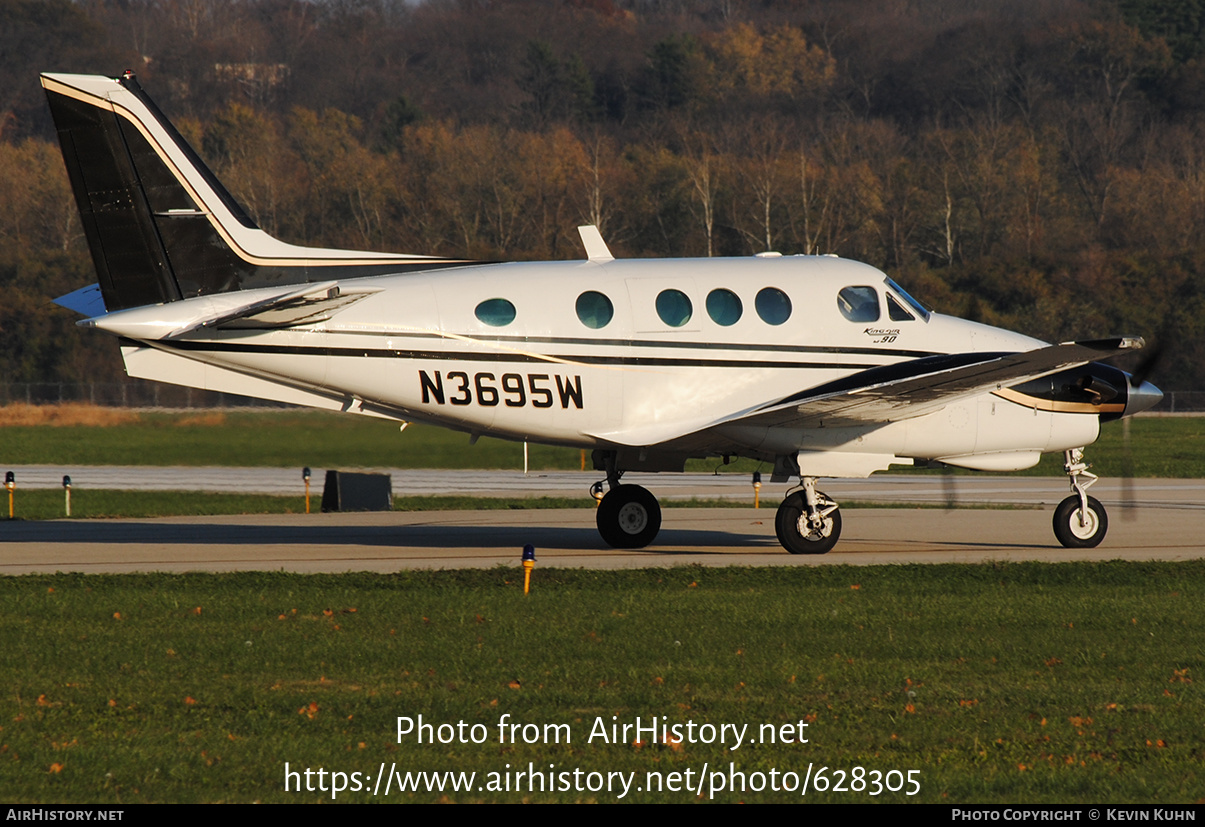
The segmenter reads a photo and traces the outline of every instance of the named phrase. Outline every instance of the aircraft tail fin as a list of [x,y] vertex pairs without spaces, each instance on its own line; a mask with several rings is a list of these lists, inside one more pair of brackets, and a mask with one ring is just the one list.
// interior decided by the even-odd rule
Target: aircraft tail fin
[[431,257],[301,247],[281,242],[260,230],[148,96],[130,72],[119,78],[86,75],[42,74],[41,81],[47,95],[107,312],[230,291],[458,266],[476,262]]

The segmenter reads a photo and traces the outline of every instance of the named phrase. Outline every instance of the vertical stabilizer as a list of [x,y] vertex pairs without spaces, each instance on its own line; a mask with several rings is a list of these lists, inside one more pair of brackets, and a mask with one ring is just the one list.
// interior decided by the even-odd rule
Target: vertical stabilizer
[[[181,291],[173,273],[152,214],[152,206],[138,174],[126,137],[133,129],[99,99],[88,100],[43,79],[67,169],[108,311],[181,299]],[[145,145],[145,140],[135,134],[134,143]],[[185,200],[177,198],[178,205],[184,207]]]
[[150,99],[131,74],[116,79],[99,76],[46,74],[42,77],[107,311],[117,310],[230,291],[457,266],[475,262],[430,257],[301,247],[281,242],[260,230]]

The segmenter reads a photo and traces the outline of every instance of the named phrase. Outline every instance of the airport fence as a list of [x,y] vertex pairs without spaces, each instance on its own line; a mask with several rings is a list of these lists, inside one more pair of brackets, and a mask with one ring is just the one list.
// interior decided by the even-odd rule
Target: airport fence
[[[21,404],[41,405],[67,403],[84,403],[107,407],[185,409],[246,408],[288,408],[294,406],[234,394],[208,391],[153,382],[132,380],[128,382],[69,383],[65,382],[31,383],[0,383],[0,405]],[[1169,414],[1186,413],[1205,413],[1205,391],[1170,391],[1152,412]]]

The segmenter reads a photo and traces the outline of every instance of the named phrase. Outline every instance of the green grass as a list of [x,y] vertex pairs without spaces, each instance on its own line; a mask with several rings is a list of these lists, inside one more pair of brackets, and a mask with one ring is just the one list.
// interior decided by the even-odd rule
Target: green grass
[[[123,465],[210,465],[295,467],[522,468],[522,444],[487,438],[470,447],[468,434],[416,424],[399,433],[399,423],[359,416],[310,411],[226,412],[222,424],[184,424],[198,419],[194,414],[142,413],[138,423],[107,426],[28,426],[0,428],[0,457],[12,464]],[[580,450],[533,445],[529,449],[530,467],[537,469],[579,469]]]
[[[196,414],[142,413],[137,423],[104,427],[0,427],[0,461],[12,464],[118,465],[218,465],[299,467],[499,468],[518,469],[523,467],[522,444],[487,438],[470,447],[467,435],[430,426],[412,425],[400,434],[397,424],[370,418],[310,411],[226,413],[222,424],[197,424]],[[1205,419],[1201,418],[1140,418],[1132,420],[1131,455],[1136,476],[1205,477]],[[1101,476],[1121,476],[1126,465],[1121,422],[1103,425],[1101,440],[1089,448],[1088,459]],[[529,468],[536,470],[575,470],[581,467],[581,450],[535,445],[529,446]],[[687,470],[747,473],[764,465],[743,459],[725,467],[716,459],[689,462]],[[1061,456],[1051,455],[1029,474],[1061,476]]]
[[[375,774],[382,761],[403,771],[497,772],[553,763],[558,771],[668,772],[735,767],[742,772],[837,770],[919,771],[920,794],[808,793],[813,802],[918,801],[950,803],[1184,803],[1199,799],[1205,773],[1201,740],[1205,564],[1024,564],[766,569],[680,569],[612,572],[535,569],[532,594],[524,598],[517,569],[333,576],[250,573],[228,575],[30,576],[0,579],[0,786],[8,800],[26,803],[318,802],[330,794],[284,792],[284,766]],[[681,745],[586,742],[592,726],[665,715],[666,723],[792,725],[804,720],[809,744]],[[397,736],[397,716],[421,716],[427,723],[482,724],[489,736],[484,744],[420,744]],[[394,794],[378,801],[613,801],[607,792],[492,793]],[[568,725],[570,744],[499,744],[496,725],[504,714],[514,723]],[[769,792],[718,793],[718,801],[797,801],[799,796]],[[632,793],[627,800],[689,802],[693,793]],[[374,801],[364,791],[343,793],[340,802]]]

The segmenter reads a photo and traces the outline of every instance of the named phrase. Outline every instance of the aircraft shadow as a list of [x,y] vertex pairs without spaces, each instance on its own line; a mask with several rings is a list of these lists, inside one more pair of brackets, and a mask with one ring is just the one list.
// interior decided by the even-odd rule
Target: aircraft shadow
[[[32,522],[0,526],[0,545],[13,542],[59,544],[168,545],[194,546],[225,545],[364,546],[412,548],[520,549],[529,543],[539,548],[591,551],[613,551],[601,541],[595,529],[558,526],[305,526],[197,524],[181,523],[165,524],[113,521],[78,523],[64,521]],[[688,546],[702,549],[779,547],[772,537],[702,530],[666,529],[661,532],[655,545],[641,551],[656,553],[681,554],[697,553],[672,547]]]

